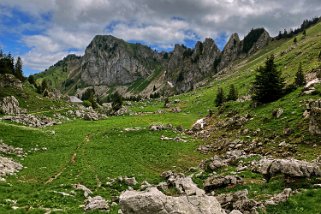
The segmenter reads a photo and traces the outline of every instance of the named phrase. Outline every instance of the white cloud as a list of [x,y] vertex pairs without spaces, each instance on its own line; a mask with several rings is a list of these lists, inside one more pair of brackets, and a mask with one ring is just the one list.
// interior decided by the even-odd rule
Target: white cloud
[[[37,35],[23,36],[23,42],[32,49],[24,56],[25,63],[33,68],[42,70],[63,57],[71,48],[82,52],[96,34],[111,34],[126,40],[142,41],[147,44],[164,48],[172,47],[176,43],[182,43],[187,39],[192,39],[218,36],[223,32],[228,35],[236,31],[244,36],[252,27],[265,27],[274,35],[284,28],[296,27],[305,19],[320,15],[321,7],[320,0],[300,0],[296,1],[288,0],[281,1],[277,0],[197,0],[116,0],[30,0],[26,1],[16,0],[1,0],[0,4],[9,7],[15,7],[38,19],[46,28]],[[42,20],[42,14],[50,14],[50,19]],[[6,16],[13,15],[6,12]]]

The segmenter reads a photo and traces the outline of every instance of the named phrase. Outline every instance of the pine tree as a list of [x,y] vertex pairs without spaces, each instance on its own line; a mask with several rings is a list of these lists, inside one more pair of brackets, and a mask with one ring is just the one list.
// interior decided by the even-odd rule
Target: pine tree
[[33,85],[37,84],[36,83],[34,75],[30,75],[28,78],[29,83]]
[[273,55],[266,59],[265,66],[262,67],[262,66],[257,69],[257,73],[255,81],[253,85],[253,100],[259,103],[266,103],[274,101],[280,98],[283,94],[284,81],[281,77],[281,71],[280,71],[276,69],[276,65],[274,63],[274,57]]
[[303,72],[301,63],[300,62],[297,73],[296,74],[295,83],[297,86],[301,86],[305,85],[305,78]]
[[236,101],[238,98],[238,94],[237,90],[234,85],[233,83],[231,86],[230,84],[229,93],[227,97],[227,100],[230,101]]
[[155,84],[153,87],[153,92],[155,92],[157,90]]
[[297,38],[295,37],[293,41],[294,44],[297,44]]
[[14,74],[19,80],[24,81],[25,77],[24,79],[22,68],[22,61],[20,57],[18,57],[16,63],[14,67]]
[[215,101],[215,106],[218,107],[222,105],[225,101],[225,98],[223,89],[220,87],[219,86]]

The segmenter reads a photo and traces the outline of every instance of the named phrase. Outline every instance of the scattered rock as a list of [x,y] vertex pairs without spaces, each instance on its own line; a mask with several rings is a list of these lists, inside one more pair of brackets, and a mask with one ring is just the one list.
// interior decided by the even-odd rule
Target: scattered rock
[[182,110],[178,107],[174,107],[176,108],[172,108],[171,111],[174,113],[180,113]]
[[99,196],[92,197],[94,198],[89,197],[85,200],[85,204],[84,209],[85,211],[94,210],[108,210],[109,208],[109,207],[105,199],[100,196]]
[[179,137],[172,138],[164,136],[163,134],[160,139],[164,141],[173,141],[186,143],[188,141],[186,140],[185,140]]
[[84,192],[84,196],[87,198],[88,196],[93,194],[93,193],[90,189],[83,185],[79,184],[74,184],[73,187],[74,188],[77,190],[82,190]]
[[242,178],[238,176],[233,176],[229,175],[227,176],[212,176],[206,179],[204,183],[204,188],[206,192],[210,192],[218,188],[239,184],[244,182]]
[[237,210],[242,213],[255,213],[255,211],[258,207],[262,207],[262,205],[254,200],[248,198],[248,190],[243,190],[233,193],[221,194],[216,197],[219,202],[224,209],[228,211],[235,210]]
[[272,115],[272,116],[276,118],[280,118],[284,112],[285,111],[281,108],[280,108],[273,110]]
[[6,154],[14,154],[18,156],[23,156],[24,154],[23,149],[21,148],[16,148],[6,144],[5,145],[1,139],[0,142],[0,152]]
[[8,120],[13,122],[20,123],[24,125],[32,127],[39,128],[56,125],[59,124],[59,123],[48,117],[42,116],[38,116],[27,114],[19,114],[21,115],[11,116],[5,116],[1,118],[0,119],[4,120]]
[[3,177],[8,175],[12,175],[21,170],[22,170],[23,166],[19,163],[13,161],[12,159],[0,156],[0,177]]
[[123,179],[126,184],[130,186],[134,186],[138,183],[137,182],[135,178],[136,177],[132,177],[130,178],[126,177]]
[[121,194],[120,199],[120,205],[121,209],[124,214],[139,214],[143,213],[148,214],[163,214],[167,213],[186,214],[222,214],[224,213],[215,197],[211,196],[204,195],[198,196],[185,196],[175,197],[167,196],[154,187],[153,187],[143,192],[133,191],[127,191]]

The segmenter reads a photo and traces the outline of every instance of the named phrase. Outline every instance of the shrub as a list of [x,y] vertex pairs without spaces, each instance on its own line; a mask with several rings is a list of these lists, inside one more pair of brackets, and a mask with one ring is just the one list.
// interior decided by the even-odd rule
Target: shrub
[[219,90],[218,91],[215,99],[215,106],[218,107],[222,105],[225,101],[225,98],[223,89],[221,87],[217,89]]
[[92,103],[88,100],[84,100],[83,103],[84,106],[87,107],[91,107],[92,105]]

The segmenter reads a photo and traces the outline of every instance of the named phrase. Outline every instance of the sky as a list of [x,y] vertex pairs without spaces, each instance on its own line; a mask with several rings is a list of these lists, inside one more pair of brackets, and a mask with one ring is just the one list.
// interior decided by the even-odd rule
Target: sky
[[321,16],[321,0],[190,0],[0,0],[0,48],[6,53],[10,53],[15,56],[21,56],[24,64],[24,74],[27,76],[44,70],[69,54],[83,55],[85,49],[96,34],[109,34],[133,43],[141,43],[159,51],[164,50],[168,51],[172,50],[175,44],[184,44],[189,47],[193,47],[197,41],[201,41],[209,37],[214,39],[221,50],[231,34],[237,31],[242,39],[252,28],[265,27],[271,35],[275,36],[280,30],[298,27],[305,19],[310,19],[317,16]]

